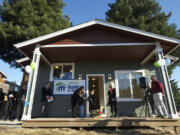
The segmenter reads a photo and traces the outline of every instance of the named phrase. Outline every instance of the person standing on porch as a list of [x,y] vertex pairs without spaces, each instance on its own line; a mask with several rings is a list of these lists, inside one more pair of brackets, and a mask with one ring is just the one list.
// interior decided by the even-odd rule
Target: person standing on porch
[[116,90],[114,86],[114,83],[111,82],[109,85],[109,89],[108,93],[109,97],[109,104],[111,108],[111,109],[112,116],[110,117],[116,117],[117,115],[117,108],[116,104],[117,106],[116,95]]
[[79,95],[82,88],[85,88],[83,86],[79,88],[73,93],[73,95],[71,97],[72,111],[72,117],[73,117],[77,118],[79,114],[79,110],[78,112],[79,108]]
[[41,100],[42,104],[41,117],[47,117],[47,108],[48,102],[51,98],[52,97],[52,93],[50,87],[50,82],[47,82],[43,88],[41,90],[42,97]]
[[152,77],[151,75],[152,84],[151,82],[151,87],[153,95],[153,99],[156,107],[158,109],[158,113],[159,112],[161,117],[169,116],[168,115],[168,113],[164,104],[163,99],[163,87],[161,83],[157,80],[155,75],[153,75]]
[[80,89],[79,98],[79,117],[82,118],[85,116],[85,103],[86,99],[85,96],[84,87],[82,87],[81,91]]
[[88,98],[89,104],[89,110],[91,114],[95,109],[96,105],[96,104],[95,100],[96,102],[95,91],[96,90],[92,90],[91,89],[90,94]]

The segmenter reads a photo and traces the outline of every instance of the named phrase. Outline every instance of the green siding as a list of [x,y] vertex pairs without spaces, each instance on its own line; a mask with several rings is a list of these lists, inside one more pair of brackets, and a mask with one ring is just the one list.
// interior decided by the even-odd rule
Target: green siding
[[[83,75],[83,79],[86,79],[86,74],[105,74],[105,82],[106,102],[108,102],[108,92],[109,82],[110,82],[107,77],[108,74],[112,74],[113,82],[114,80],[114,71],[117,70],[144,70],[145,72],[145,76],[148,77],[149,83],[151,83],[150,77],[153,75],[158,74],[158,72],[154,66],[150,64],[148,65],[141,66],[139,63],[127,62],[77,62],[79,63],[75,63],[75,78],[78,78],[78,74],[82,74]],[[117,112],[119,116],[123,114],[131,116],[134,115],[139,115],[142,105],[143,102],[139,101],[132,102],[130,101],[124,102],[126,101],[122,101],[117,103]],[[111,115],[109,106],[107,106],[107,116],[109,116]]]
[[33,104],[32,113],[32,117],[39,117],[41,112],[41,106],[42,108],[41,101],[41,89],[48,80],[49,82],[50,67],[46,66],[48,65],[41,65],[43,64],[39,65],[38,75],[37,80],[35,91],[34,101]]
[[[75,79],[77,79],[79,74],[83,74],[83,79],[86,79],[86,74],[105,74],[105,82],[106,102],[108,102],[108,94],[107,96],[108,91],[108,87],[109,81],[107,77],[108,74],[112,74],[112,78],[114,79],[114,70],[145,70],[145,74],[149,79],[150,81],[150,76],[156,74],[158,74],[158,71],[152,66],[154,65],[149,65],[141,66],[140,64],[131,62],[79,62],[75,63]],[[54,100],[53,102],[49,104],[48,109],[49,107],[49,111],[48,113],[49,117],[71,117],[71,105],[70,96],[65,96],[57,95],[59,96],[54,96]],[[35,117],[39,117],[40,115],[41,107],[40,96],[41,98],[41,93],[40,91],[46,81],[50,80],[49,79],[50,68],[44,65],[41,65],[39,70],[37,84],[36,91],[33,108],[33,116]],[[117,105],[118,111],[118,115],[126,114],[127,115],[139,115],[142,106],[142,102],[118,102]],[[107,106],[107,116],[110,116],[110,108],[111,107]]]

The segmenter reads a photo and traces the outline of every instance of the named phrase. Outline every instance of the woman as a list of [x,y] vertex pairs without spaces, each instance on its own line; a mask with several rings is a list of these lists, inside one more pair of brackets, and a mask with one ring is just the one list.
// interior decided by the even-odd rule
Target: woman
[[117,113],[117,109],[116,104],[117,104],[116,97],[116,91],[114,85],[115,84],[111,82],[109,85],[108,96],[109,94],[109,104],[111,108],[111,110],[112,116],[110,117],[116,117]]
[[95,90],[91,90],[90,93],[89,98],[88,96],[89,106],[89,110],[91,114],[94,109],[95,111],[95,105],[96,107],[95,101],[96,99],[95,94]]
[[42,104],[41,117],[47,117],[48,111],[47,109],[48,101],[49,100],[52,98],[52,95],[50,87],[51,86],[50,82],[47,82],[43,88],[41,90],[42,97],[41,100]]
[[86,100],[85,96],[84,87],[80,90],[79,97],[79,117],[82,118],[84,117],[85,107],[85,98]]
[[72,117],[73,117],[77,118],[79,114],[78,109],[79,111],[79,96],[81,89],[85,88],[82,86],[76,90],[71,97],[72,111]]

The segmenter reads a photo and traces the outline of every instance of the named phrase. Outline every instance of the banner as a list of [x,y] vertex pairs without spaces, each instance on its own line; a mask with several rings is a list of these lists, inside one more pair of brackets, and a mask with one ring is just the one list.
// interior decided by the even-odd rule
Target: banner
[[53,94],[56,95],[71,95],[75,92],[74,91],[78,89],[79,87],[84,86],[85,89],[85,80],[54,80],[54,87]]

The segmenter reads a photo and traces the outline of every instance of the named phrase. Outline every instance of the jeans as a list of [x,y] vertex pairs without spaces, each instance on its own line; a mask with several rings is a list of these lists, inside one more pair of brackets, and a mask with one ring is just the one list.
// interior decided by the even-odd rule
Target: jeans
[[158,92],[160,93],[157,93],[153,94],[153,99],[156,107],[161,115],[166,116],[168,115],[166,108],[163,102],[162,93]]
[[79,117],[82,118],[84,117],[84,105],[80,105],[79,108],[80,113],[79,111]]

